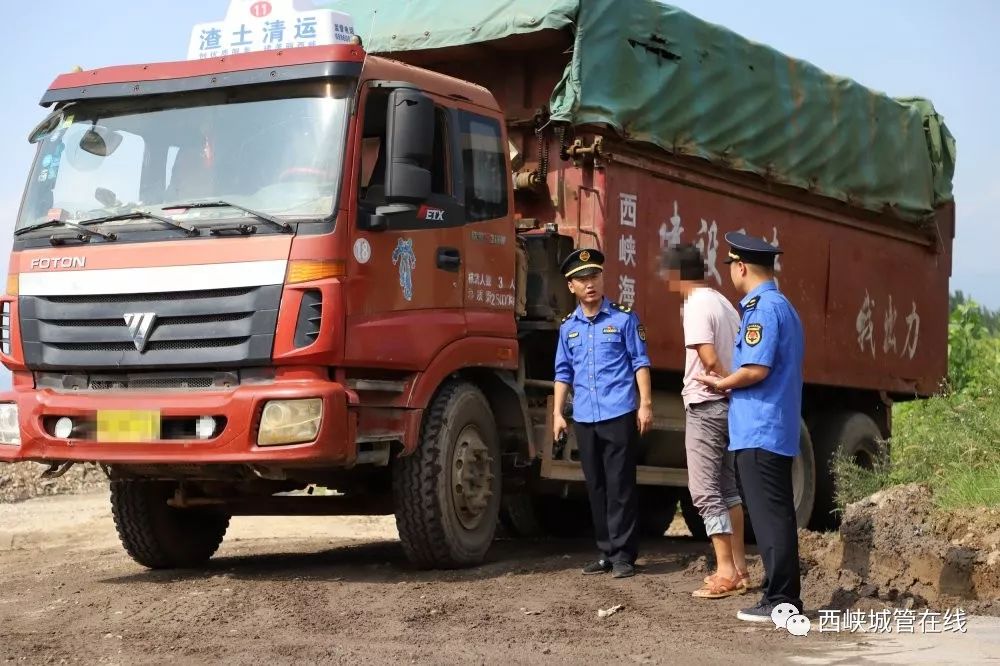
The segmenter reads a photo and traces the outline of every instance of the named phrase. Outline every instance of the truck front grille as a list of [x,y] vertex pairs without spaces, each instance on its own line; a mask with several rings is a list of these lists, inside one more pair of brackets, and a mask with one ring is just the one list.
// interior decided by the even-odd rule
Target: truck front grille
[[[243,344],[248,341],[249,337],[241,337],[237,338],[224,338],[168,341],[160,342],[149,342],[145,348],[145,352],[161,350],[184,350],[191,349],[228,347]],[[50,343],[52,348],[67,351],[126,351],[136,349],[133,342],[96,342],[94,343]]]
[[146,392],[182,391],[186,392],[202,390],[209,391],[230,391],[245,383],[260,384],[273,382],[275,376],[272,367],[219,370],[197,369],[180,369],[161,371],[108,372],[102,371],[80,372],[34,372],[35,386],[40,389],[48,389],[59,393]]
[[193,390],[214,388],[212,376],[198,376],[189,378],[154,379],[141,379],[117,381],[110,379],[95,379],[89,382],[88,388],[93,391],[155,391],[176,389],[187,390]]
[[62,304],[82,304],[87,305],[95,303],[133,303],[139,298],[144,302],[171,301],[182,297],[188,300],[223,299],[238,296],[244,296],[262,288],[258,287],[243,287],[239,288],[194,291],[188,292],[169,292],[142,294],[112,294],[90,295],[65,295],[44,297],[48,302]]
[[[19,301],[20,325],[26,362],[31,369],[109,369],[191,367],[233,367],[259,365],[270,360],[282,286],[273,285],[260,287],[186,292],[63,296],[22,296]],[[125,318],[131,312],[155,316],[144,341],[138,345]]]

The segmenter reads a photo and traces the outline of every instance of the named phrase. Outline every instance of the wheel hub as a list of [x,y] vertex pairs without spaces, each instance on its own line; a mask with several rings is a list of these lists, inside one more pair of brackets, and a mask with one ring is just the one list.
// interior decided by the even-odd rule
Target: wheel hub
[[455,445],[452,458],[452,495],[457,516],[465,529],[475,529],[481,522],[485,515],[493,494],[492,483],[494,476],[492,472],[493,459],[477,427],[472,424],[462,430]]

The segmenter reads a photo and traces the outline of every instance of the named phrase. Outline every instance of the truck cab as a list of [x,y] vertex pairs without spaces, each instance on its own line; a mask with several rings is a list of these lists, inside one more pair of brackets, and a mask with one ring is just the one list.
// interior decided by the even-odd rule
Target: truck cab
[[[516,421],[526,416],[512,378],[518,365],[513,215],[505,125],[495,99],[479,86],[366,54],[354,41],[168,63],[118,67],[60,75],[41,100],[51,111],[29,137],[39,147],[19,212],[4,307],[8,325],[2,359],[15,375],[3,408],[17,426],[0,451],[0,459],[47,461],[55,474],[76,462],[98,461],[109,474],[120,533],[129,553],[148,566],[180,565],[208,557],[218,544],[228,514],[299,510],[293,497],[272,496],[320,483],[352,497],[326,512],[392,512],[389,457],[413,454],[443,391],[463,404],[488,397],[458,375],[472,367]],[[465,524],[484,523],[474,548],[423,556],[424,563],[457,564],[481,557],[493,535],[500,498],[500,438],[492,421],[471,426],[445,465]],[[416,495],[397,498],[397,504],[421,501]]]

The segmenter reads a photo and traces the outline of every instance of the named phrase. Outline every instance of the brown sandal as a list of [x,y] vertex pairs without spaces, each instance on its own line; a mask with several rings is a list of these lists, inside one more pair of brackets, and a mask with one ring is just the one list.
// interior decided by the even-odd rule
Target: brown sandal
[[[750,577],[748,571],[739,571],[737,570],[739,582],[742,586],[749,589],[750,585]],[[703,579],[703,583],[709,584],[718,578],[718,574],[711,574]]]
[[728,580],[717,576],[711,576],[712,580],[706,583],[704,587],[692,593],[692,596],[697,598],[716,599],[744,594],[747,590],[742,578],[738,576],[732,580]]

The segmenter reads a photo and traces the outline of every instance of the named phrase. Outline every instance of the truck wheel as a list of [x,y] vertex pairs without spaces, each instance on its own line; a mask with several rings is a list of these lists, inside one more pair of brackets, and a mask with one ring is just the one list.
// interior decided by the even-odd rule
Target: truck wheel
[[649,538],[662,538],[672,522],[676,513],[679,493],[685,490],[670,487],[656,486],[641,486],[639,490],[639,526],[641,536]]
[[700,514],[694,504],[688,489],[684,488],[680,498],[680,505],[682,514],[685,524],[695,540],[702,541],[708,541],[708,536],[704,522]]
[[541,538],[547,536],[559,538],[573,538],[593,536],[593,529],[589,504],[587,498],[564,498],[553,495],[532,495],[524,493],[504,497],[501,509],[501,522],[513,535],[523,538]]
[[[687,501],[683,500],[681,502],[682,513],[685,523],[695,540],[704,541],[709,541],[707,530],[699,513],[688,496]],[[743,506],[744,518],[744,543],[749,544],[755,543],[755,536],[750,519],[749,514]]]
[[489,404],[480,390],[470,383],[454,382],[445,385],[434,399],[425,416],[417,451],[394,461],[393,488],[396,521],[404,551],[413,563],[422,568],[452,568],[479,564],[492,543],[497,525],[501,494],[501,463],[495,423]]
[[111,481],[111,503],[114,522],[121,542],[128,554],[138,563],[151,569],[188,568],[199,566],[211,558],[221,543],[229,525],[229,515],[216,509],[205,508],[189,509],[176,509],[166,503],[173,495],[177,484],[170,482],[135,479]]
[[549,495],[539,495],[535,503],[537,515],[542,526],[548,535],[558,538],[573,538],[592,537],[594,533],[592,516],[588,499],[576,497],[565,498]]
[[840,517],[835,510],[836,482],[834,472],[834,461],[839,453],[846,455],[862,468],[873,469],[885,454],[878,444],[882,436],[877,424],[868,415],[857,412],[844,412],[830,415],[819,420],[814,429],[817,459],[817,479],[816,502],[809,528],[819,530],[834,529],[839,525]]
[[[800,425],[800,454],[793,459],[792,470],[793,497],[797,523],[800,528],[806,527],[809,523],[817,497],[816,478],[816,467],[813,443],[808,429],[803,421]],[[746,543],[755,543],[755,536],[749,514],[746,510],[744,503],[744,526]],[[744,494],[741,486],[740,493]]]
[[512,494],[504,494],[501,505],[501,523],[512,536],[523,538],[539,538],[545,535],[545,529],[541,522],[536,509],[536,497],[526,492],[520,492]]
[[803,421],[800,421],[800,454],[794,458],[792,467],[793,493],[797,523],[800,528],[805,528],[808,524],[812,515],[816,499],[816,467],[813,443],[808,429]]

